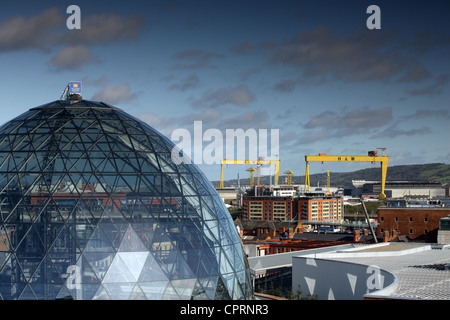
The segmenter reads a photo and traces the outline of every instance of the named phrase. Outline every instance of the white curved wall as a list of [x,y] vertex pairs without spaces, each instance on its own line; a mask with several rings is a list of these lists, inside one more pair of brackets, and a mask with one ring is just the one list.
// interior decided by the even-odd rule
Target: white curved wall
[[366,294],[375,295],[386,295],[396,288],[397,282],[397,278],[391,273],[376,266],[371,266],[327,259],[318,258],[314,255],[309,256],[299,256],[293,257],[292,264],[292,288],[294,293],[300,288],[303,297],[308,294],[317,295],[318,300],[362,300]]

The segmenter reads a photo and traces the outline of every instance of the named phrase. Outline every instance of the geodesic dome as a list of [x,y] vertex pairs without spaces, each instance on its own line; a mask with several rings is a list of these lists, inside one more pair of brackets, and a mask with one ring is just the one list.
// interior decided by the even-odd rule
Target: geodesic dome
[[100,102],[58,100],[30,110],[0,127],[0,299],[47,299],[70,298],[79,300],[106,299],[252,299],[252,288],[249,270],[239,237],[229,214],[218,194],[195,164],[175,164],[170,157],[174,144],[155,130],[121,110]]

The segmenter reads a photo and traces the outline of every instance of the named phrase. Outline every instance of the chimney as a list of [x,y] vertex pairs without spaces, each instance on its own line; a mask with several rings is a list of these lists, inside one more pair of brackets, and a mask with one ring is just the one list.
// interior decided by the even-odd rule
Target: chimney
[[390,238],[389,235],[389,231],[384,231],[383,236],[383,241],[385,242],[389,242]]
[[354,230],[354,242],[358,242],[360,238],[360,230]]
[[291,239],[292,239],[294,235],[294,231],[293,228],[289,228],[288,231],[288,238]]

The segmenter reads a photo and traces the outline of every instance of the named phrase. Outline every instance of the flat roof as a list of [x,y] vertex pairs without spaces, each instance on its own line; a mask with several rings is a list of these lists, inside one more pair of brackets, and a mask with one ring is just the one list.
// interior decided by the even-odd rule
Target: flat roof
[[[336,254],[330,259],[367,265],[375,265],[395,275],[398,280],[398,287],[386,297],[390,298],[413,299],[450,300],[450,271],[447,266],[450,262],[450,245],[444,245],[439,249],[433,249],[433,245],[429,244],[410,244],[390,243],[384,246],[376,245],[369,245],[358,250],[353,250],[354,255],[351,258],[346,255],[340,258]],[[372,252],[372,256],[366,254]],[[384,255],[379,253],[381,252],[387,253]],[[362,255],[359,257],[358,252]]]

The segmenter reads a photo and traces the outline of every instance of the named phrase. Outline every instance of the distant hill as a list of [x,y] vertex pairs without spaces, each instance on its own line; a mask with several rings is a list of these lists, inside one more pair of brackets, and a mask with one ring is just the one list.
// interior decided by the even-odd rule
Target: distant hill
[[[450,164],[436,163],[431,164],[409,165],[388,166],[387,181],[418,181],[444,183],[450,183]],[[363,169],[351,172],[330,172],[331,182],[331,186],[336,187],[343,187],[345,183],[354,180],[381,180],[381,169],[379,167],[373,168]],[[326,173],[310,174],[310,185],[315,187],[318,183],[322,186],[326,186]],[[306,176],[302,176],[293,176],[292,179],[293,184],[304,184]],[[237,185],[237,179],[231,179],[224,182],[225,187],[228,187]],[[264,176],[260,178],[261,183],[268,185],[270,182],[270,177]],[[240,180],[241,185],[249,185],[249,178]],[[279,183],[282,184],[286,175],[279,175]],[[211,181],[215,187],[219,187],[219,181]]]

